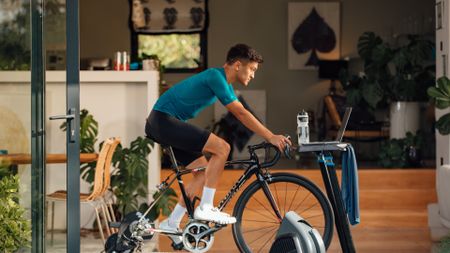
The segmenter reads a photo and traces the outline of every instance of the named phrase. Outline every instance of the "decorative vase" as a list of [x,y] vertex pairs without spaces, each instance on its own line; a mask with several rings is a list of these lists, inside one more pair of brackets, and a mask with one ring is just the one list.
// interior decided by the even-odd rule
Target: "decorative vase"
[[416,132],[419,128],[420,121],[419,120],[419,102],[405,102],[399,101],[397,102],[392,102],[390,106],[390,139],[396,139],[405,138],[407,132],[411,132],[412,134],[416,134]]

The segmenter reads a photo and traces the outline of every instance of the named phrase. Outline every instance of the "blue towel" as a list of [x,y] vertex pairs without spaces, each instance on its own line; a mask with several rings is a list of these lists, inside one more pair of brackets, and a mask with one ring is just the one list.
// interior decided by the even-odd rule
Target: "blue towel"
[[349,145],[346,151],[342,153],[342,176],[341,189],[342,196],[344,203],[345,209],[347,213],[350,224],[355,225],[360,223],[359,200],[358,172],[356,158],[353,147]]

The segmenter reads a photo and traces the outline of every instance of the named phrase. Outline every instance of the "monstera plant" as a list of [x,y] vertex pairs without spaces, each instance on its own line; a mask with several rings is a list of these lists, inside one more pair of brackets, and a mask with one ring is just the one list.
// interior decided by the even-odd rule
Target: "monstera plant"
[[[94,119],[93,115],[89,113],[88,109],[82,109],[80,113],[80,153],[95,153],[95,144],[98,139],[98,122]],[[82,177],[86,182],[91,183],[94,181],[95,169],[96,165],[96,161],[85,163],[81,164],[81,173]],[[65,122],[60,125],[60,130],[66,131],[66,124]]]
[[341,79],[349,104],[356,106],[362,106],[367,108],[373,110],[394,101],[427,101],[426,89],[434,84],[434,66],[424,64],[432,58],[432,53],[433,43],[427,39],[418,35],[408,35],[405,43],[397,47],[393,47],[384,41],[373,32],[365,32],[360,37],[358,43],[358,54],[364,62],[364,68],[360,75],[349,75],[349,73],[342,73]]
[[[437,86],[428,88],[427,92],[433,101],[435,105],[438,109],[445,109],[450,107],[450,81],[445,75],[437,80]],[[446,113],[438,119],[436,123],[436,127],[441,135],[448,135],[450,132],[450,113]]]

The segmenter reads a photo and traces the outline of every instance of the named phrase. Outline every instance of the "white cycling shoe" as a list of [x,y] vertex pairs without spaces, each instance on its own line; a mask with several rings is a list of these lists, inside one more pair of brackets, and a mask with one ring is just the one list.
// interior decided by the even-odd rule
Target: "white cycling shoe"
[[199,220],[208,221],[221,224],[223,225],[228,224],[232,224],[236,223],[236,218],[229,215],[220,211],[216,208],[211,205],[205,204],[198,206],[195,210],[194,214],[194,218]]
[[[159,229],[166,230],[176,233],[181,232],[177,225],[171,227],[171,224],[169,224],[169,219],[166,219],[162,221],[159,226]],[[182,236],[174,235],[168,235],[174,244],[177,245],[181,243],[183,243],[182,240]]]

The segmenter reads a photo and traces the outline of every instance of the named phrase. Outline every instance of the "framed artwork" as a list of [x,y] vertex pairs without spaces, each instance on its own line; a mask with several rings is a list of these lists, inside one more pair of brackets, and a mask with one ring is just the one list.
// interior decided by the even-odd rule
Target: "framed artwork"
[[293,70],[300,69],[316,69],[318,65],[318,60],[337,60],[340,56],[340,2],[292,2],[288,4],[288,68]]

